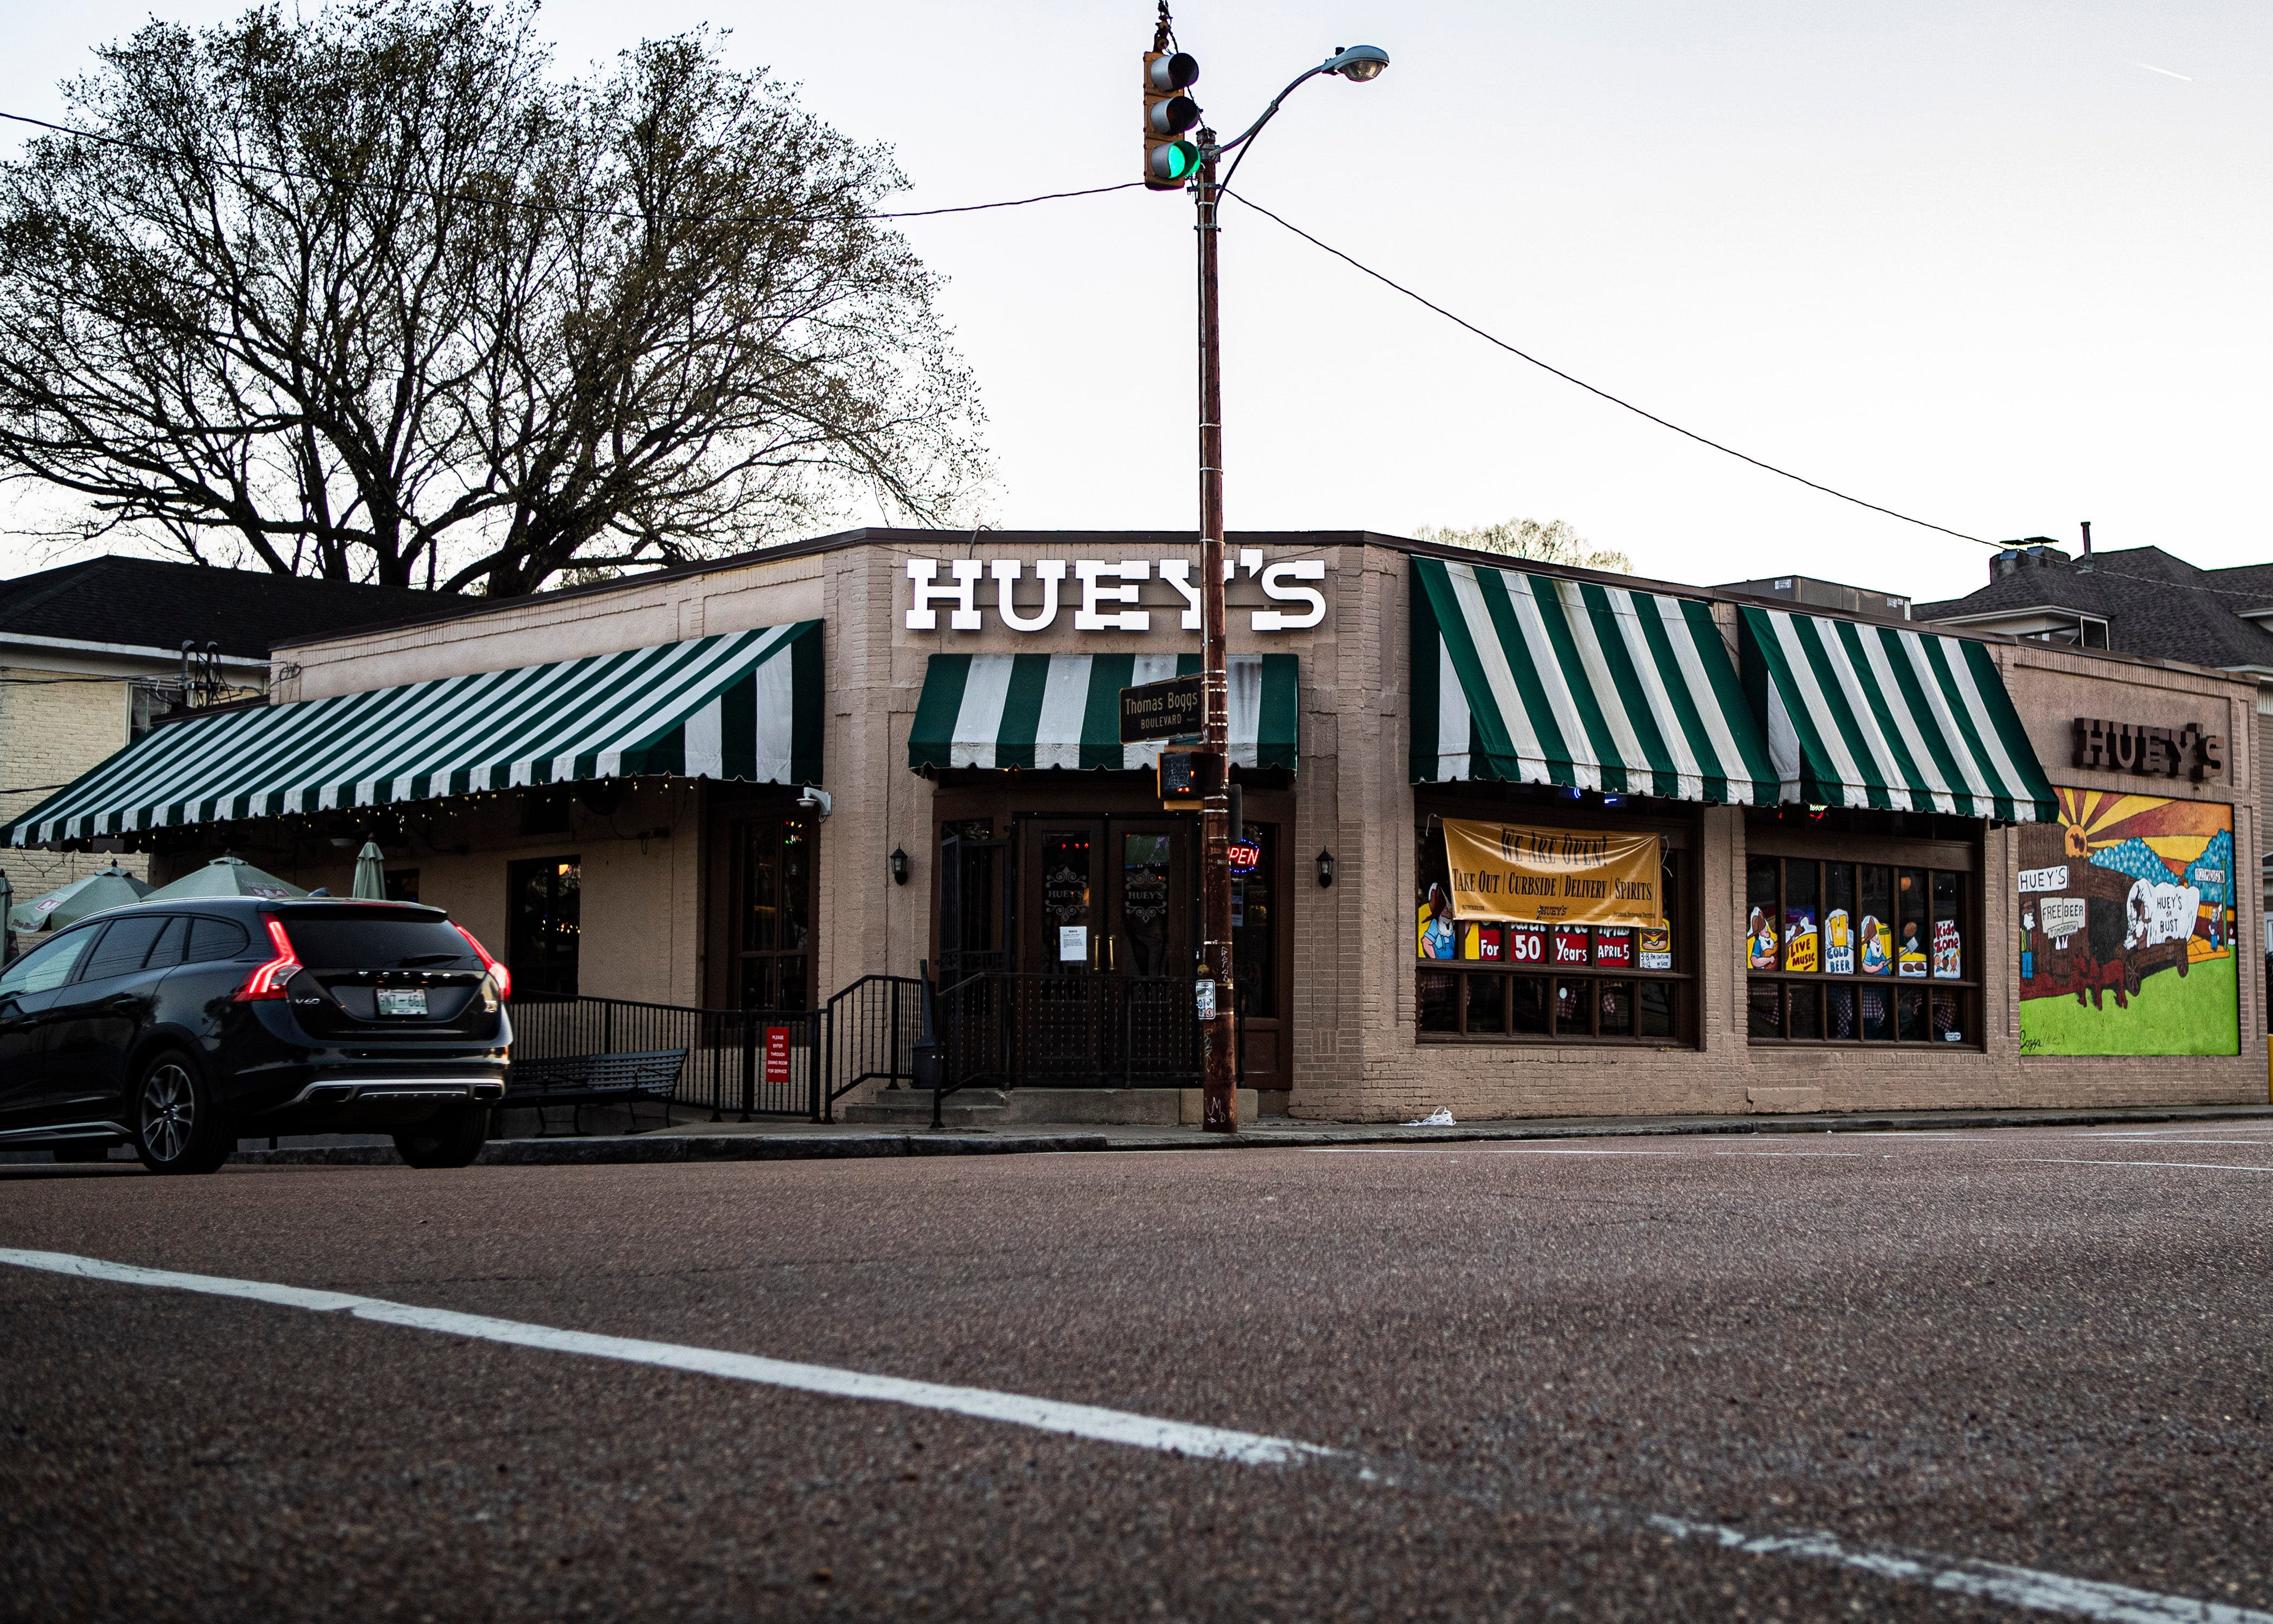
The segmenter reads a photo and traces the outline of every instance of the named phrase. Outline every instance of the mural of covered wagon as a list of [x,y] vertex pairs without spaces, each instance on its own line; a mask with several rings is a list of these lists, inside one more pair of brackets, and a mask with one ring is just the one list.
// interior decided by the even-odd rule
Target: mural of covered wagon
[[2023,989],[2023,997],[2072,994],[2098,1008],[2111,989],[2119,1008],[2126,1007],[2147,975],[2173,966],[2183,978],[2191,966],[2189,946],[2199,914],[2200,893],[2194,887],[2151,881],[2088,862],[2068,864],[2067,889],[2023,900],[2030,961]]
[[2226,804],[2055,787],[2062,816],[2057,824],[2028,826],[2019,833],[2021,1038],[2023,1054],[2137,1055],[2238,1052],[2238,986],[2234,964],[2232,809]]

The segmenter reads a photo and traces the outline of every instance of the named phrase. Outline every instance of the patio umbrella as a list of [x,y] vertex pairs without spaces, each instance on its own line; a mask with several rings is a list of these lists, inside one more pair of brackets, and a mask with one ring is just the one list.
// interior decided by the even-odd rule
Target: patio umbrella
[[102,869],[9,909],[8,920],[11,929],[26,932],[59,929],[98,912],[134,903],[151,892],[148,884],[113,864]]
[[370,899],[385,899],[386,894],[383,868],[384,853],[373,841],[366,841],[357,853],[351,891],[353,898]]
[[254,896],[274,898],[305,897],[309,892],[231,855],[225,855],[148,894],[157,899],[221,896]]

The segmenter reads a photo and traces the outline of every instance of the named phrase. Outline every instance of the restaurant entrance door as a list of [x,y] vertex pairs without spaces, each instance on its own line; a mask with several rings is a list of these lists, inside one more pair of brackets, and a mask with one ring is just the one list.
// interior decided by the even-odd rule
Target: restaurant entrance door
[[1192,938],[1194,820],[1156,816],[1148,817],[1032,818],[1023,821],[1020,873],[1027,878],[1020,970],[1055,975],[1100,974],[1152,978],[1191,974],[1195,946]]
[[1029,816],[1017,819],[1016,965],[1000,987],[1003,1068],[1011,1081],[1039,1086],[1181,1086],[1193,1084],[1198,1062],[1191,997],[1197,820],[1154,814],[1132,816]]

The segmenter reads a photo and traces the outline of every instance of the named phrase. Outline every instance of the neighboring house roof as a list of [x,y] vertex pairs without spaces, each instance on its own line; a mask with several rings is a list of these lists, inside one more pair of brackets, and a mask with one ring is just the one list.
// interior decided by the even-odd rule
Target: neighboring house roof
[[0,582],[0,637],[18,635],[176,651],[184,639],[216,643],[221,655],[265,660],[277,641],[334,633],[372,623],[460,613],[489,605],[480,598],[122,556],[105,556]]
[[1998,621],[2022,620],[2032,611],[2064,611],[2105,620],[2111,650],[2221,668],[2245,667],[2273,671],[2273,633],[2243,616],[2273,607],[2273,564],[2202,570],[2156,546],[2099,552],[2085,559],[2071,560],[2051,549],[2021,553],[2008,573],[1964,598],[1913,605],[1913,620],[1966,623],[1993,630]]

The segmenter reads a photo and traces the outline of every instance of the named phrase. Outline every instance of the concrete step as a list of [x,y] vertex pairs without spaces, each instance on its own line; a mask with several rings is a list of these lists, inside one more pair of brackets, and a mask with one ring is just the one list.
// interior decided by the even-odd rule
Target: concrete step
[[[891,1124],[904,1128],[929,1126],[934,1096],[927,1090],[903,1089],[880,1091],[871,1101],[845,1107],[837,1115],[848,1124]],[[948,1095],[941,1102],[942,1125],[961,1127],[1000,1125],[1005,1119],[1005,1094],[1001,1089],[966,1088]]]
[[[1024,1087],[1012,1090],[972,1087],[946,1096],[941,1107],[944,1125],[984,1126],[1040,1124],[1097,1125],[1156,1125],[1197,1124],[1201,1120],[1201,1091],[1196,1088],[1066,1088]],[[838,1115],[850,1124],[929,1125],[932,1096],[926,1090],[882,1090],[868,1101],[844,1108]],[[1238,1102],[1242,1122],[1253,1123],[1258,1116],[1256,1091],[1242,1088]]]

